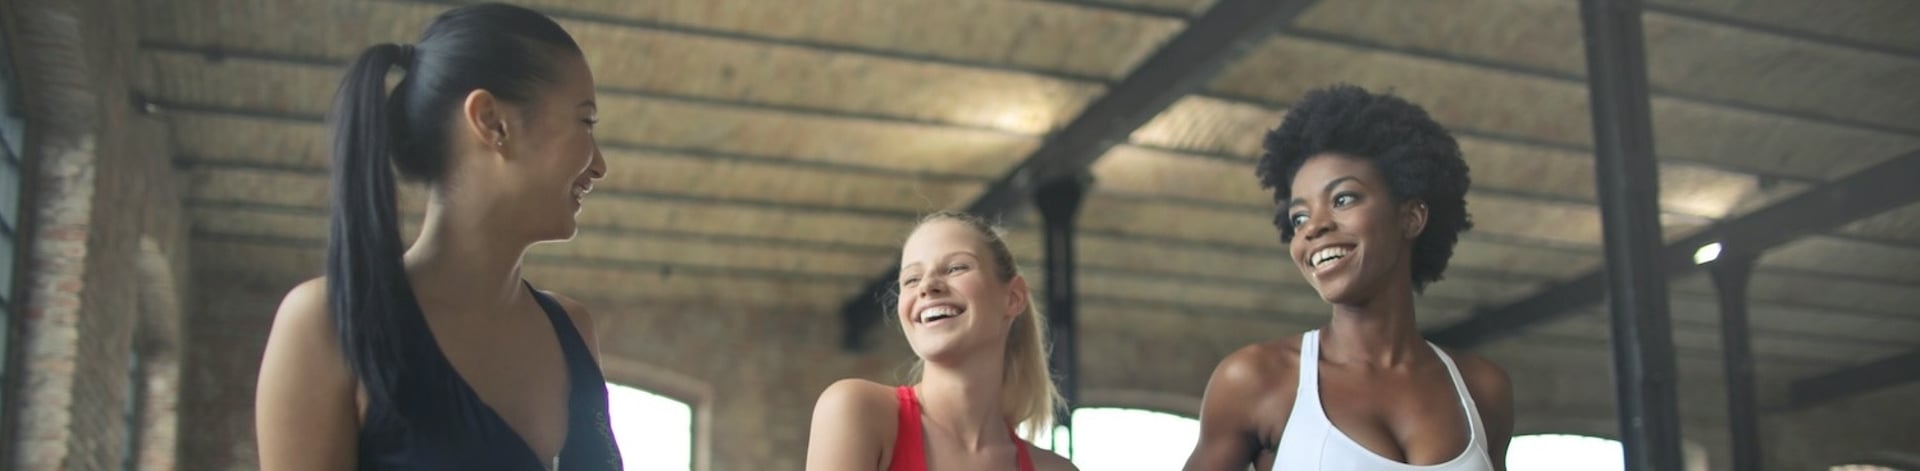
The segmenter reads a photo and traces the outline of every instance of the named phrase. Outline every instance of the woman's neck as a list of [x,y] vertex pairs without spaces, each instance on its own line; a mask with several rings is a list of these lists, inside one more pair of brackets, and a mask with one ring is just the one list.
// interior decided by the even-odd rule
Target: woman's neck
[[990,444],[1004,442],[1009,425],[1003,415],[1002,403],[1003,369],[999,356],[981,358],[955,365],[946,366],[926,363],[919,383],[914,386],[923,406],[923,414],[934,424],[962,438],[967,450],[980,451]]
[[422,299],[457,299],[464,303],[478,303],[482,305],[511,305],[526,295],[521,276],[521,259],[531,243],[503,238],[503,231],[488,225],[488,219],[472,212],[455,211],[438,196],[430,199],[421,231],[415,242],[405,253],[404,262],[414,289]]
[[1332,318],[1320,334],[1322,357],[1338,364],[1358,363],[1373,367],[1389,368],[1408,365],[1413,359],[1423,356],[1429,348],[1421,336],[1416,322],[1411,282],[1409,278],[1403,283],[1391,283],[1383,289],[1381,294],[1361,303],[1334,305]]

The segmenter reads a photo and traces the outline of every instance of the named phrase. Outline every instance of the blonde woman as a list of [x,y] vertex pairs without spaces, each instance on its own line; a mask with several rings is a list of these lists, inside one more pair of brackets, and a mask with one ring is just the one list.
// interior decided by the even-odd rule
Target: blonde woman
[[992,226],[969,214],[946,212],[923,219],[903,246],[895,314],[917,358],[911,385],[890,386],[858,379],[839,380],[820,395],[813,415],[806,469],[813,471],[873,470],[898,471],[1003,469],[1036,470],[1078,470],[1063,457],[1030,445],[1013,432],[1016,426],[1024,426],[1030,435],[1050,427],[1059,396],[1049,377],[1044,342],[1044,319],[1033,307],[1027,282],[1018,272],[1009,249]]

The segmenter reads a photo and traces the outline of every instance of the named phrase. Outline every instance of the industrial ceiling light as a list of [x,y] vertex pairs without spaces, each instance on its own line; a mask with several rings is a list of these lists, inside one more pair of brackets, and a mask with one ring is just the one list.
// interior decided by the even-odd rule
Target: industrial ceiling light
[[1714,261],[1720,256],[1722,249],[1722,244],[1715,242],[1700,247],[1695,253],[1693,259],[1697,265],[1702,265]]

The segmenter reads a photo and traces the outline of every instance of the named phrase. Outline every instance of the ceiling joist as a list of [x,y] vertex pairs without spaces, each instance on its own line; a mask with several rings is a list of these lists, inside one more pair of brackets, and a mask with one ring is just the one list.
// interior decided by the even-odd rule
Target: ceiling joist
[[[1110,89],[1005,176],[988,187],[966,210],[996,220],[1027,204],[1037,186],[1052,179],[1083,173],[1112,146],[1126,141],[1129,135],[1182,97],[1202,89],[1208,81],[1315,2],[1308,0],[1221,0],[1135,68],[1127,77]],[[843,346],[857,351],[865,345],[863,338],[880,323],[881,301],[893,286],[898,269],[888,268],[845,304]]]

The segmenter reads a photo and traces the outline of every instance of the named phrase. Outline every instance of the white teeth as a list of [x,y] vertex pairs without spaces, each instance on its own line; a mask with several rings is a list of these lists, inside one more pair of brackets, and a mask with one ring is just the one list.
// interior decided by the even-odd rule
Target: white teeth
[[1317,267],[1329,261],[1344,257],[1350,254],[1349,249],[1342,247],[1328,247],[1311,254],[1309,260],[1311,265]]
[[939,306],[926,309],[920,312],[919,318],[921,323],[957,316],[959,313],[958,309],[947,306]]

